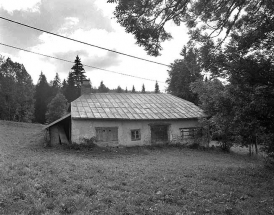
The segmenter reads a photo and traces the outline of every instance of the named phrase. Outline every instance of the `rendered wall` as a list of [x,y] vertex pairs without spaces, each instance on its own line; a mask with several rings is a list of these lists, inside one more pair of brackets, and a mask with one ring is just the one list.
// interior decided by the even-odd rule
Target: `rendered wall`
[[[181,134],[180,133],[180,128],[197,127],[198,119],[186,120],[182,120],[154,121],[115,121],[81,119],[72,119],[71,135],[71,139],[73,143],[80,144],[84,139],[89,139],[96,136],[96,132],[95,127],[118,127],[118,142],[103,142],[97,143],[97,145],[102,146],[124,146],[147,145],[151,144],[151,140],[150,125],[155,123],[159,124],[163,123],[164,124],[169,124],[168,135],[170,143],[179,143],[179,142],[183,143],[184,141],[180,139]],[[135,141],[131,141],[131,130],[140,128],[141,132],[141,140]]]

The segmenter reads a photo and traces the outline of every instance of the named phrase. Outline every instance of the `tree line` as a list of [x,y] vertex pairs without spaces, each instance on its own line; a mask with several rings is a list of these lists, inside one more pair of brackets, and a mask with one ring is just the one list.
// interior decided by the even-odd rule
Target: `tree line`
[[[69,103],[78,98],[81,94],[81,85],[86,78],[85,71],[81,62],[81,59],[77,56],[67,78],[61,81],[58,72],[52,81],[48,82],[45,74],[41,71],[37,85],[34,85],[31,77],[26,70],[23,64],[21,64],[14,62],[9,58],[5,59],[1,55],[0,62],[0,119],[5,120],[24,122],[49,123],[54,121],[67,113],[69,107]],[[138,93],[133,85],[131,92],[127,88],[123,89],[119,86],[115,89],[110,89],[101,81],[99,87],[90,89],[92,93],[106,93],[110,92],[125,93],[129,92],[134,93]],[[155,94],[160,92],[158,84],[156,80],[155,87]],[[141,93],[146,93],[145,86],[143,83]]]

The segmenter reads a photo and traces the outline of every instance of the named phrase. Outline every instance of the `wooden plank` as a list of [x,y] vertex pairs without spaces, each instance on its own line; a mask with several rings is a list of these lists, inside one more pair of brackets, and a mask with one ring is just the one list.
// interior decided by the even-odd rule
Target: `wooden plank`
[[53,126],[51,127],[50,128],[50,138],[51,146],[53,146],[59,144],[59,135],[58,128],[57,126]]
[[69,144],[69,142],[65,133],[63,126],[60,125],[58,126],[59,136],[62,144]]

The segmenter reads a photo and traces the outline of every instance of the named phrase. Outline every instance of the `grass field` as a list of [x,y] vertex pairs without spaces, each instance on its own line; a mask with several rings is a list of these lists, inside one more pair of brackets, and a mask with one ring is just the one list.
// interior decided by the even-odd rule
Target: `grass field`
[[40,131],[41,125],[13,123],[0,121],[0,214],[178,214],[274,214],[274,174],[263,168],[261,159],[237,153],[225,154],[215,151],[201,151],[182,148],[133,148],[117,149],[71,150],[59,148],[43,148],[43,135]]

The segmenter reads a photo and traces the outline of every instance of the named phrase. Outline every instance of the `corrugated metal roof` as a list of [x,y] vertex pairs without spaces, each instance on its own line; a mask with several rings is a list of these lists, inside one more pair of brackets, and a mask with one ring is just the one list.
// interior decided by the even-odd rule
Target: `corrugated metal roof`
[[80,118],[87,119],[85,118],[102,119],[122,119],[143,120],[166,119],[177,119],[196,118],[204,116],[203,111],[198,107],[192,103],[169,94],[156,94],[146,93],[142,94],[136,93],[99,93],[95,94],[91,94],[83,95],[71,103],[71,114],[72,118]]

